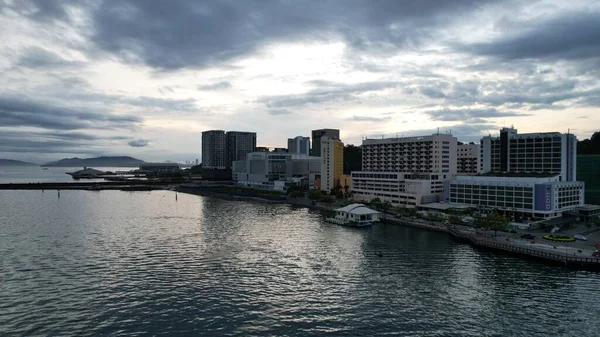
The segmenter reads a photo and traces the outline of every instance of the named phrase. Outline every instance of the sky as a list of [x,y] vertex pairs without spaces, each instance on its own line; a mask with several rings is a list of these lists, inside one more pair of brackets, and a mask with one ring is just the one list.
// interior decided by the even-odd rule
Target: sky
[[0,157],[41,163],[66,157],[91,157],[103,155],[129,155],[146,161],[183,161],[201,158],[201,131],[214,129],[257,132],[258,146],[286,147],[288,137],[309,136],[312,129],[338,128],[344,143],[359,145],[363,138],[424,135],[449,131],[461,141],[479,141],[483,135],[497,134],[502,126],[513,126],[521,132],[570,131],[583,140],[600,129],[600,1],[425,0],[246,0],[242,1],[184,0],[0,0]]

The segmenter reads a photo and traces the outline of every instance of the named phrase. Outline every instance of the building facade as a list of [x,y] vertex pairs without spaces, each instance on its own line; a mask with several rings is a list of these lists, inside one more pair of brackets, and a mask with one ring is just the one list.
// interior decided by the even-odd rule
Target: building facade
[[572,210],[584,204],[584,183],[576,181],[576,137],[571,134],[561,134],[557,132],[519,134],[515,128],[502,128],[499,137],[485,136],[481,142],[481,176],[459,176],[447,184],[445,199],[452,204],[462,204],[499,210],[506,213],[516,213],[527,219],[544,219],[562,216],[563,212]]
[[233,162],[234,161],[245,160],[247,154],[255,151],[257,138],[257,134],[254,132],[249,132],[229,131],[226,133],[227,141],[227,164],[230,168]]
[[309,155],[310,153],[310,139],[309,137],[297,136],[298,137],[288,139],[288,153],[299,154]]
[[459,176],[447,183],[446,192],[446,201],[452,204],[472,205],[492,209],[496,209],[508,213],[515,213],[526,219],[544,219],[557,217],[562,215],[562,213],[584,205],[584,183],[575,181],[561,181],[557,175],[541,177],[467,176]]
[[321,153],[321,185],[320,187],[322,191],[330,192],[333,189],[340,184],[340,180],[343,174],[343,156],[344,144],[339,139],[327,137],[320,137],[321,145],[320,149]]
[[302,155],[297,155],[285,153],[267,152],[255,152],[247,154],[246,160],[234,161],[232,169],[232,179],[239,185],[256,188],[282,190],[291,185],[309,185],[309,187],[314,188],[316,179],[320,173],[320,164],[321,158]]
[[457,174],[462,175],[474,175],[479,173],[481,169],[481,161],[480,144],[463,144],[457,146]]
[[336,129],[321,129],[317,130],[312,130],[312,147],[310,153],[311,156],[315,156],[320,157],[321,155],[321,138],[326,137],[334,139],[340,139],[340,131]]
[[364,139],[362,145],[362,171],[351,172],[352,180],[352,191],[354,199],[369,201],[376,198],[396,204],[415,206],[425,203],[436,202],[443,198],[444,190],[444,182],[454,177],[457,171],[457,139],[449,134],[435,134],[430,136],[380,139]]
[[225,131],[221,130],[211,130],[209,131],[202,132],[202,164],[204,169],[225,169],[227,166],[227,140]]
[[515,128],[503,128],[500,132],[500,137],[487,136],[481,140],[482,173],[495,172],[539,172],[559,174],[561,181],[576,181],[576,167],[577,137],[572,134],[563,134],[556,132],[519,134]]
[[180,165],[177,163],[157,163],[145,162],[140,164],[139,169],[142,171],[157,173],[172,173],[179,172],[180,170]]

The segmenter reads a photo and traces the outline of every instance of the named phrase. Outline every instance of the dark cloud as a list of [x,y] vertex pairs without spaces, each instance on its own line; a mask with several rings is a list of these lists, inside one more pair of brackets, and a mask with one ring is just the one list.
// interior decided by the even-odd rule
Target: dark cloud
[[268,113],[271,115],[288,115],[293,113],[289,110],[285,109],[268,109]]
[[[353,49],[366,51],[391,50],[418,43],[420,37],[429,35],[429,29],[449,20],[478,9],[486,3],[499,1],[449,0],[445,1],[429,0],[381,0],[375,5],[367,0],[302,1],[252,0],[237,2],[181,0],[174,3],[166,1],[106,0],[92,10],[93,41],[97,47],[114,54],[130,62],[143,63],[158,69],[176,69],[188,67],[204,67],[223,63],[235,57],[250,53],[271,42],[297,40],[346,41]],[[64,13],[51,9],[59,15]]]
[[385,122],[390,120],[392,118],[388,117],[380,117],[382,118],[367,116],[358,116],[354,115],[353,117],[350,117],[346,119],[346,121],[350,121],[369,122]]
[[132,147],[145,147],[150,144],[148,140],[140,139],[136,139],[138,140],[133,140],[128,142],[127,144]]
[[54,69],[69,66],[75,66],[81,63],[66,60],[53,52],[49,51],[49,50],[37,47],[31,47],[27,48],[16,63],[16,66],[21,67],[36,69],[43,68],[50,68]]
[[459,49],[475,54],[508,60],[519,59],[575,59],[598,58],[600,54],[600,13],[596,12],[561,13],[557,16],[549,19],[534,21],[528,19],[526,23],[516,23],[510,22],[511,26],[501,38],[487,42],[460,46]]
[[84,109],[67,108],[21,98],[9,97],[4,97],[0,96],[0,126],[27,127],[36,127],[48,129],[59,130],[96,129],[109,129],[132,128],[143,120],[140,117],[131,115],[118,115],[102,111],[93,111],[88,108]]
[[191,98],[183,99],[175,99],[144,96],[129,96],[80,91],[72,91],[68,92],[62,92],[56,93],[55,97],[60,97],[66,100],[88,102],[96,102],[101,103],[105,106],[118,105],[139,108],[143,108],[145,112],[159,110],[170,112],[178,111],[189,112],[197,112],[201,110],[196,104],[196,100]]
[[443,109],[424,111],[432,120],[441,121],[464,121],[475,124],[479,124],[488,123],[482,118],[491,118],[514,117],[528,116],[529,114],[513,112],[501,112],[494,108],[480,109],[453,109],[445,108]]
[[430,98],[437,98],[435,99],[447,97],[446,96],[440,89],[431,87],[423,87],[419,89],[420,93]]
[[216,83],[204,85],[197,86],[199,90],[207,91],[220,90],[228,89],[232,87],[231,83],[227,81],[221,81]]
[[351,84],[344,84],[344,83],[316,80],[307,83],[318,86],[318,87],[302,94],[267,96],[261,97],[257,102],[262,103],[271,108],[296,107],[311,104],[355,101],[359,100],[358,95],[369,92],[378,91],[386,89],[395,88],[401,84],[399,82],[385,81],[363,82]]

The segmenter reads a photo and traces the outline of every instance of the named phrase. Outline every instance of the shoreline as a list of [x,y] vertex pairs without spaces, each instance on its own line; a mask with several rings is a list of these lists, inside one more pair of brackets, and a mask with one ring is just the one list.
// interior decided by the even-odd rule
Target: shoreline
[[[398,218],[387,214],[381,219],[381,223],[411,227],[431,231],[446,233],[456,242],[468,244],[474,248],[499,252],[503,253],[570,268],[594,271],[600,271],[600,259],[587,255],[573,253],[573,256],[566,253],[572,247],[566,246],[559,246],[552,243],[547,244],[543,243],[526,246],[523,241],[500,236],[489,237],[485,235],[474,234],[468,231],[460,230],[456,226],[450,227],[444,224],[426,220],[409,218]],[[292,202],[288,200],[273,200],[259,197],[235,196],[205,191],[181,189],[177,187],[176,192],[213,197],[230,200],[255,201],[265,203],[284,204],[322,211],[333,212],[334,208],[308,202]],[[551,252],[547,247],[555,247]]]

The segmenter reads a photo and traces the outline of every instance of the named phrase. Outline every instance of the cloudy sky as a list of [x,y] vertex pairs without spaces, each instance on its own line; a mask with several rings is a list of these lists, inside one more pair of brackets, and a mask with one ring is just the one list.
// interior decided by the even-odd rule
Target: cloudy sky
[[200,157],[201,131],[211,129],[257,131],[259,146],[286,146],[286,138],[299,135],[309,136],[311,128],[340,128],[343,142],[358,145],[363,137],[428,134],[436,130],[451,132],[463,141],[478,141],[482,135],[497,133],[500,127],[513,125],[523,132],[572,130],[582,140],[600,128],[600,1],[423,0],[341,0],[337,1],[251,0],[235,1],[159,0],[0,0],[0,157],[40,162],[74,156],[129,155],[146,160],[191,160]]

